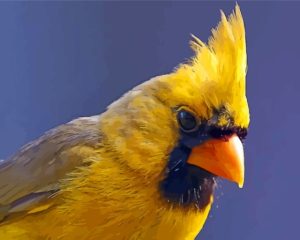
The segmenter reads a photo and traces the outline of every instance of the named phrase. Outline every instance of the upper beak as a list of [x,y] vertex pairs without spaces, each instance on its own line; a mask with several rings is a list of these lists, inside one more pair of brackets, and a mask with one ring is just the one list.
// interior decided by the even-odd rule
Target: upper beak
[[241,189],[244,183],[244,155],[243,146],[239,138],[235,133],[229,137],[225,139],[212,139],[205,142],[193,148],[187,162],[191,164],[202,168],[212,173],[213,174],[224,178],[237,183]]

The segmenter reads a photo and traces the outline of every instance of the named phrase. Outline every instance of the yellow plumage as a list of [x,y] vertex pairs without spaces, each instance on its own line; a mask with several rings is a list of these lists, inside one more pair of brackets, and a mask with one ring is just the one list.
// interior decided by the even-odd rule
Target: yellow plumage
[[[194,36],[191,45],[196,54],[194,58],[192,58],[188,64],[182,64],[166,81],[174,83],[171,89],[175,98],[170,98],[169,101],[174,101],[170,104],[180,104],[185,103],[195,109],[201,116],[205,116],[208,119],[211,114],[212,109],[216,109],[224,103],[230,109],[236,124],[246,128],[249,124],[249,114],[245,90],[245,80],[247,64],[246,48],[244,24],[240,10],[236,5],[236,12],[230,16],[228,21],[221,10],[221,21],[217,27],[212,30],[212,36],[207,45]],[[166,94],[163,98],[168,99],[169,93],[161,93]]]
[[[72,144],[63,145],[55,152],[49,166],[58,161],[57,175],[49,173],[49,178],[43,177],[43,173],[36,173],[36,187],[32,183],[24,185],[29,193],[38,192],[40,188],[47,186],[54,189],[59,185],[59,190],[22,210],[11,214],[8,210],[2,213],[3,219],[0,223],[0,239],[11,240],[59,239],[64,240],[83,239],[87,240],[100,239],[158,239],[189,240],[194,239],[201,229],[208,215],[212,201],[203,209],[182,207],[172,204],[164,199],[158,187],[163,178],[169,154],[176,145],[179,138],[178,125],[173,109],[178,106],[187,106],[203,119],[210,119],[216,110],[223,106],[227,109],[236,127],[247,128],[249,124],[249,112],[245,94],[246,52],[245,36],[243,20],[238,5],[228,21],[222,11],[219,26],[212,31],[212,36],[207,45],[195,37],[191,44],[196,54],[189,62],[181,65],[172,73],[154,78],[137,87],[109,106],[108,110],[93,120],[80,119],[69,124],[69,128],[64,126],[59,129],[63,134],[56,138],[49,133],[51,140],[45,139],[46,143],[40,140],[38,144],[55,143],[64,138],[70,139],[76,131],[80,132],[78,139],[83,138],[89,141],[72,139]],[[220,114],[217,126],[229,126],[228,116]],[[0,201],[3,208],[16,200],[12,195]],[[0,169],[0,176],[6,174],[9,168]],[[34,144],[22,150],[26,154]],[[72,162],[72,167],[65,167],[66,162]],[[38,170],[30,168],[29,172]]]

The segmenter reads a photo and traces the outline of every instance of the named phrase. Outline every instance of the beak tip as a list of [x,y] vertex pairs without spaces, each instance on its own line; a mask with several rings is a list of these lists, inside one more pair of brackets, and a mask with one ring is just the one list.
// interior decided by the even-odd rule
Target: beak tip
[[237,182],[237,183],[239,187],[239,188],[243,188],[244,184],[244,179],[242,178],[243,179],[239,179],[241,180]]

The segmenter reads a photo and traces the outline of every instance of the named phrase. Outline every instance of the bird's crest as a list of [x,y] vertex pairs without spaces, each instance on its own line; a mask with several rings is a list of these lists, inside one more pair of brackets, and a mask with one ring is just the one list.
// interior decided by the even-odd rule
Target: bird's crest
[[212,30],[212,35],[209,39],[208,44],[203,43],[201,40],[194,36],[191,42],[191,47],[195,52],[195,56],[186,64],[182,64],[175,72],[177,76],[188,77],[198,87],[205,102],[208,106],[217,108],[223,105],[231,112],[237,124],[246,128],[249,123],[249,114],[247,102],[245,94],[245,81],[247,66],[246,45],[244,24],[241,12],[237,4],[234,12],[227,18],[221,10],[221,20],[216,28]]

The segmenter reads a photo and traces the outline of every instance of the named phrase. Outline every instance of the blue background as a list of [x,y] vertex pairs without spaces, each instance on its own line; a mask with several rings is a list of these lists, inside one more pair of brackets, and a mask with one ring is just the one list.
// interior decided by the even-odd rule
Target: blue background
[[[22,2],[0,2],[0,157],[6,158],[25,143],[39,136],[46,130],[80,116],[88,116],[102,112],[108,104],[136,85],[154,76],[170,72],[178,64],[191,56],[192,52],[188,45],[191,32],[206,42],[211,30],[220,19],[219,9],[223,9],[227,15],[234,8],[235,2],[126,2]],[[199,238],[212,240],[297,239],[299,232],[299,171],[300,167],[299,150],[299,132],[298,125],[300,121],[299,94],[300,81],[299,77],[300,35],[299,20],[300,2],[240,2],[246,26],[248,50],[248,97],[251,110],[251,128],[246,144],[246,180],[244,189],[240,190],[234,184],[223,181],[219,186],[213,210]]]

